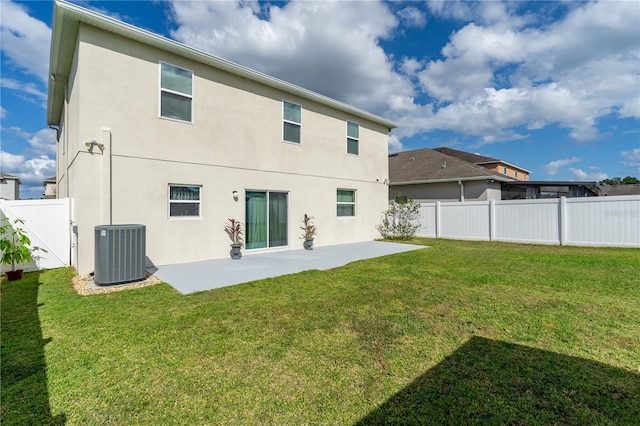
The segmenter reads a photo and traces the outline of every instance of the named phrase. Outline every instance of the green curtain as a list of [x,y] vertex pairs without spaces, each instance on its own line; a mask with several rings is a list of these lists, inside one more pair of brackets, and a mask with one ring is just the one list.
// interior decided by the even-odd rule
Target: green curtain
[[287,194],[285,193],[269,192],[269,247],[283,246],[287,246]]
[[351,190],[337,190],[337,216],[355,216],[355,191]]
[[245,236],[245,245],[247,249],[262,248],[267,246],[267,197],[266,192],[246,192],[246,213]]
[[245,244],[247,249],[283,246],[288,245],[288,216],[287,193],[269,192],[246,192],[246,211]]

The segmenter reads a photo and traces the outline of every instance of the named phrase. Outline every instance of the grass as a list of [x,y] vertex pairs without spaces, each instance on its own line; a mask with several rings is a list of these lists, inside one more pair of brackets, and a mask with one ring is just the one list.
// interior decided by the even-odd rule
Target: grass
[[326,272],[313,271],[183,296],[166,284],[102,295],[78,296],[70,283],[72,270],[63,269],[27,274],[21,282],[2,284],[2,424],[468,424],[637,424],[640,414],[640,250],[633,249],[560,247],[420,239],[412,241],[432,248],[358,262]]

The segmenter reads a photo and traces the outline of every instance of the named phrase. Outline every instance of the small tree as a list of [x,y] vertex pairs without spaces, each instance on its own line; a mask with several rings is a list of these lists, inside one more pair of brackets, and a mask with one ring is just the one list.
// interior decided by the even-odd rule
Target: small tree
[[1,264],[11,265],[11,271],[16,271],[16,264],[33,261],[30,246],[31,242],[24,229],[20,226],[24,224],[22,219],[17,219],[12,222],[7,217],[3,217],[0,223],[0,249],[2,252],[0,259]]
[[224,228],[227,233],[232,241],[233,245],[238,245],[242,244],[242,237],[243,233],[242,228],[242,223],[232,218],[230,218]]
[[305,213],[302,221],[303,225],[299,228],[304,231],[303,232],[302,238],[308,239],[312,238],[316,235],[317,231],[316,227],[313,223],[314,217],[310,216]]
[[398,203],[391,201],[388,209],[383,214],[382,219],[382,223],[376,226],[376,228],[384,238],[410,239],[415,236],[416,232],[420,227],[419,219],[420,205],[410,199],[405,203]]

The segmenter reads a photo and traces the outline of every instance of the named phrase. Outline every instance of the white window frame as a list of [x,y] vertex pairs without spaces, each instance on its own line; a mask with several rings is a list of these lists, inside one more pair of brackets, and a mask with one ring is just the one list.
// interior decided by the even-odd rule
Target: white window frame
[[[282,142],[297,145],[302,145],[302,112],[303,110],[301,105],[284,99],[282,101]],[[300,141],[296,142],[294,141],[290,141],[285,139],[285,133],[284,129],[285,127],[285,123],[286,123],[298,126],[300,130]],[[285,119],[285,103],[286,103],[300,107],[300,122],[296,122],[289,120]]]
[[[336,216],[339,218],[351,218],[356,217],[357,213],[357,206],[356,208],[357,200],[357,190],[353,189],[345,188],[337,188],[336,193]],[[353,196],[354,200],[353,202],[341,202],[337,200],[338,196],[338,191],[346,191],[353,192],[354,198]],[[342,216],[338,215],[337,211],[337,207],[341,205],[353,205],[353,215],[349,216]]]
[[514,176],[517,180],[518,176],[518,172],[516,169],[514,172]]
[[[171,183],[167,185],[167,209],[167,217],[172,220],[189,220],[200,219],[202,216],[202,185],[190,184],[185,184]],[[171,187],[193,187],[198,188],[199,200],[171,200]],[[172,216],[171,213],[171,204],[198,204],[198,215]]]
[[507,167],[503,167],[503,173],[504,175],[508,175],[508,172]]
[[[347,120],[346,123],[346,129],[345,127],[346,135],[346,151],[348,155],[357,156],[359,156],[359,146],[360,136],[359,138],[360,125],[358,122]],[[349,136],[348,130],[349,128],[349,122],[358,126],[358,137],[356,138]],[[350,153],[349,150],[349,140],[355,141],[357,144],[357,153]]]
[[[168,62],[161,61],[159,62],[158,85],[159,89],[158,96],[158,117],[163,119],[186,123],[194,123],[194,115],[195,115],[193,98],[194,100],[194,72],[189,69],[172,64]],[[169,89],[162,88],[162,66],[163,64],[183,70],[191,73],[191,95]],[[162,115],[162,93],[164,92],[190,99],[191,105],[191,115],[190,120],[184,120],[173,117],[167,117]]]

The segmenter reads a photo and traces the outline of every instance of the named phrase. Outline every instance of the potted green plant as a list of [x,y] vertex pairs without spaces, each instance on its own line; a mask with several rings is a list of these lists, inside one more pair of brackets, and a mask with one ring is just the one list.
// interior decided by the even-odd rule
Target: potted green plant
[[229,236],[232,242],[231,247],[231,259],[240,259],[242,256],[241,252],[242,244],[242,223],[232,218],[230,218],[225,226],[225,230]]
[[307,250],[313,250],[313,245],[314,237],[316,234],[317,229],[313,222],[314,217],[310,216],[305,213],[302,221],[303,225],[299,228],[304,231],[301,237],[305,239],[304,240],[303,247]]
[[31,242],[24,229],[20,227],[25,223],[22,219],[17,219],[12,222],[5,216],[0,223],[0,248],[2,255],[0,259],[0,263],[7,265],[11,265],[11,271],[5,271],[8,281],[13,281],[22,279],[23,269],[16,270],[16,264],[19,264],[32,261],[32,255],[30,247]]

